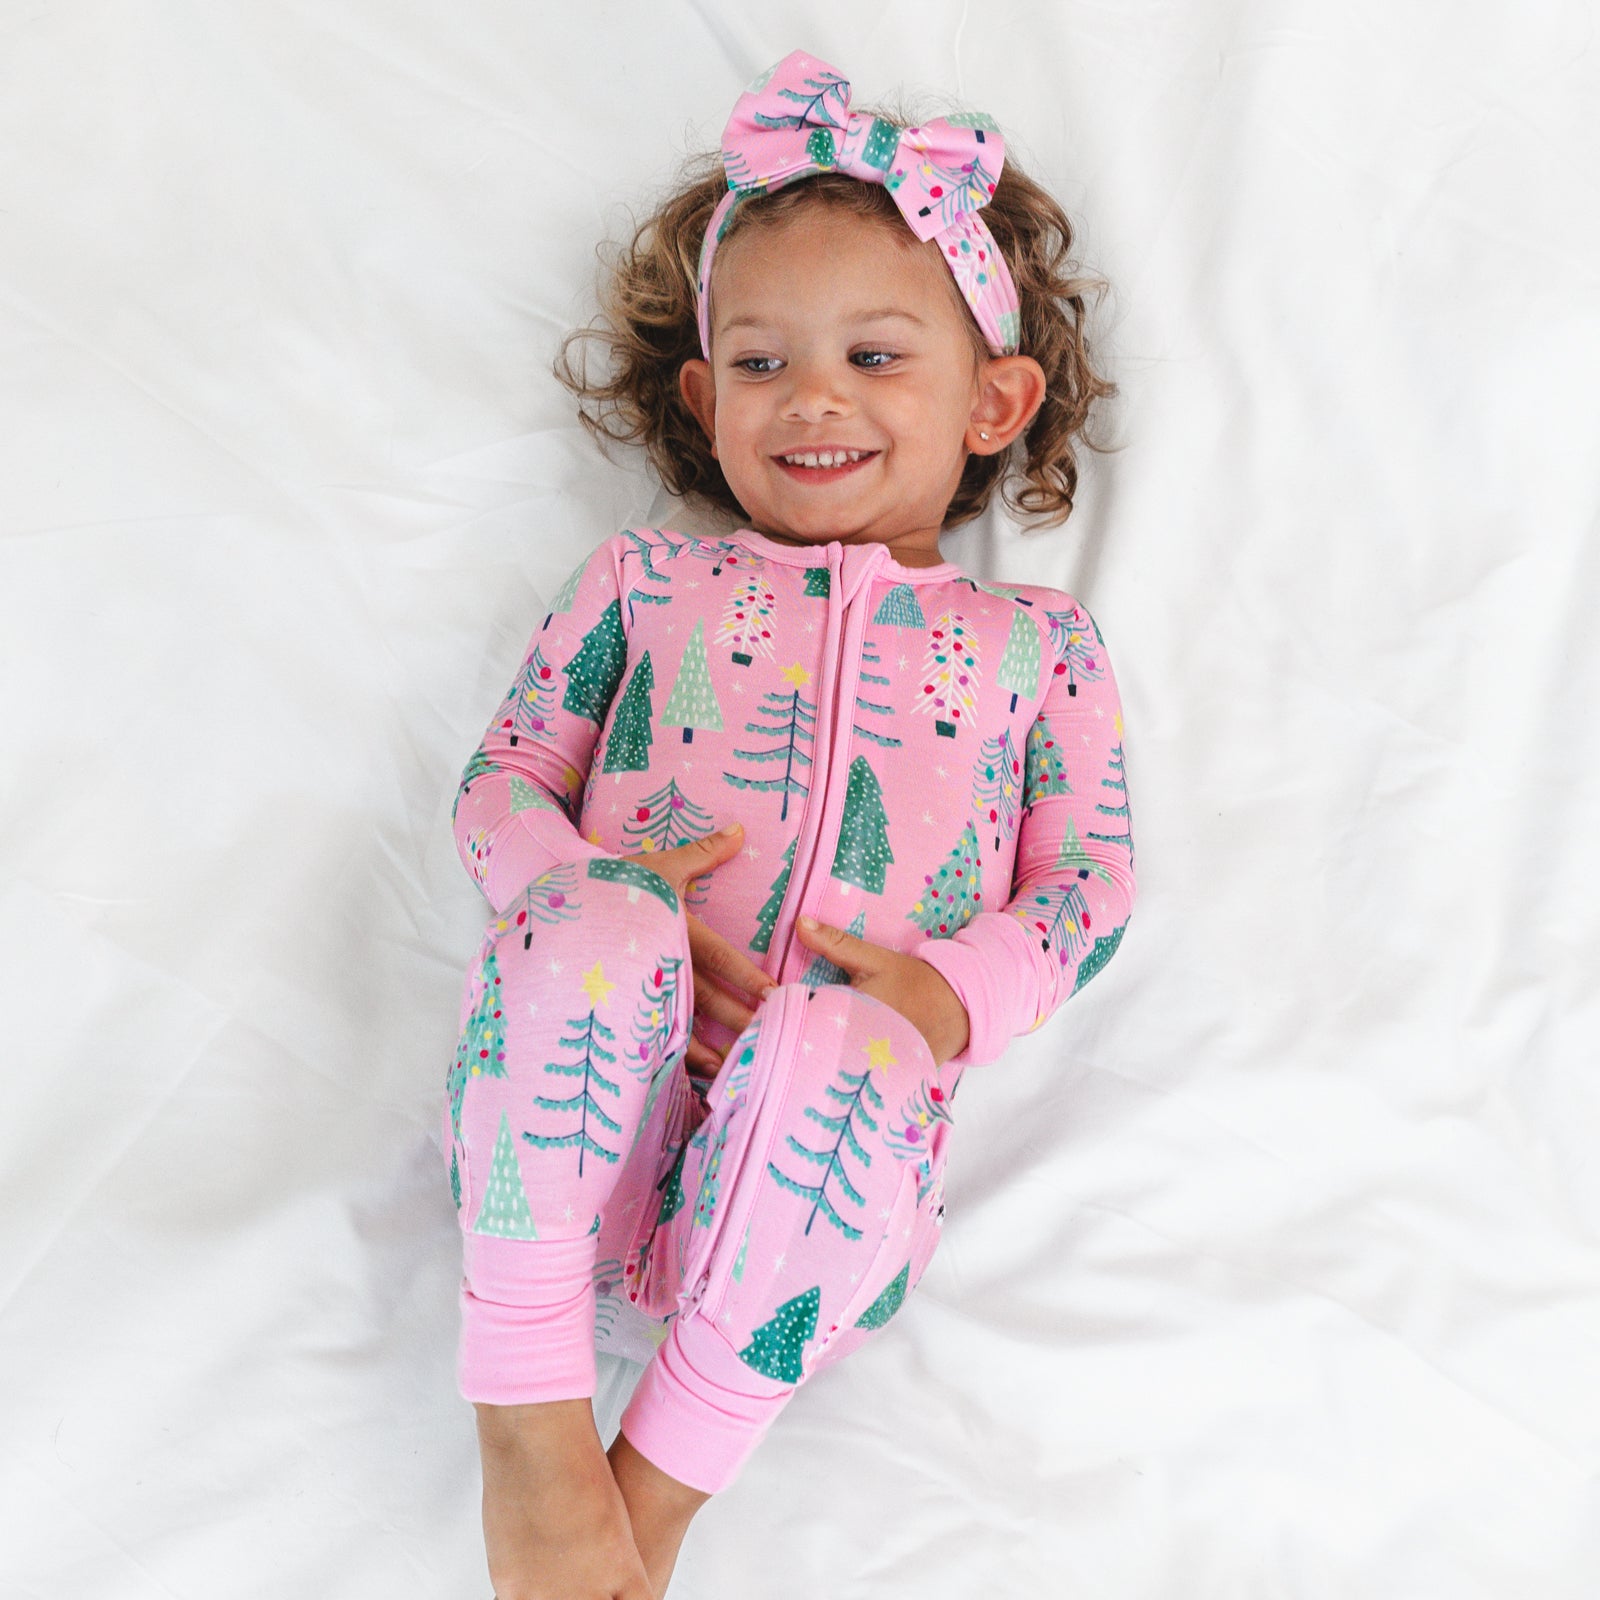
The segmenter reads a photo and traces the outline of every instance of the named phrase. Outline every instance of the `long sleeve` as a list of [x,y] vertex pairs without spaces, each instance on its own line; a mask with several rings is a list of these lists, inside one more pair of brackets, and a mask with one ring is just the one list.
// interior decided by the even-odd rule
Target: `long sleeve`
[[1027,740],[1024,785],[1011,898],[1001,910],[979,912],[951,937],[925,940],[910,951],[944,975],[969,1013],[968,1046],[952,1061],[963,1068],[996,1060],[1014,1036],[1035,1029],[1109,961],[1121,940],[1135,898],[1134,854],[1122,744],[1123,724],[1116,682],[1100,631],[1089,613],[1070,596],[1062,596],[1066,609],[1047,609],[1056,655],[1051,682]]
[[498,914],[530,880],[561,861],[607,855],[608,851],[578,834],[583,791],[601,728],[626,666],[627,650],[620,565],[623,541],[615,537],[600,546],[573,571],[529,645],[517,675],[462,775],[452,816],[453,832],[461,859]]

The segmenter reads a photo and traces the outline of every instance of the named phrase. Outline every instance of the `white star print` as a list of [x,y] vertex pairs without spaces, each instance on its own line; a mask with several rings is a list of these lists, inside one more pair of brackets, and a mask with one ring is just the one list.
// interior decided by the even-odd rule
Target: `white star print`
[[1103,707],[1097,704],[1094,708],[1094,713],[1097,718],[1103,718],[1105,713]]
[[948,776],[946,769],[941,766],[936,768],[936,776],[941,780],[946,780]]
[[813,1049],[813,1045],[811,1041],[807,1039],[802,1041],[802,1048],[806,1053],[810,1053]]
[[890,1217],[892,1208],[886,1207],[879,1213],[880,1219],[886,1219]]
[[908,665],[908,659],[905,654],[902,653],[898,658],[898,665],[902,670]]
[[631,955],[636,954],[638,949],[637,939],[630,935],[626,948],[626,952]]
[[922,820],[927,824],[933,824],[934,819],[931,813],[925,810],[922,814]]
[[842,1013],[835,1017],[835,1025],[840,1029],[846,1028],[848,1024],[848,1018]]
[[742,681],[736,679],[733,685],[734,692],[742,694],[744,691],[744,685]]
[[527,1009],[530,1017],[537,1018],[538,1012],[537,1005],[532,1002],[528,1002]]
[[563,1220],[571,1222],[574,1214],[572,1206],[569,1204],[565,1209]]
[[775,1262],[775,1270],[782,1270],[786,1262],[786,1254],[780,1253]]
[[858,1271],[851,1274],[850,1280],[853,1284],[858,1281],[861,1273]]
[[610,806],[609,810],[610,814],[615,814],[619,808],[617,803],[613,802]]
[[549,965],[549,969],[552,975],[558,976],[564,969],[564,964],[559,960],[553,958]]

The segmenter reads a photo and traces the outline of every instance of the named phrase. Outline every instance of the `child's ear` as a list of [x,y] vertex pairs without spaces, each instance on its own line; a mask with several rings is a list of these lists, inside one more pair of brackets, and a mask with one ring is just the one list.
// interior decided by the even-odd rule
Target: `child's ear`
[[1018,355],[988,359],[980,374],[979,394],[967,432],[966,445],[970,453],[985,455],[998,453],[1007,447],[1033,420],[1044,400],[1047,386],[1044,370],[1032,357]]
[[701,426],[711,444],[711,455],[717,457],[715,430],[715,389],[711,368],[706,361],[696,358],[683,363],[679,375],[679,387],[686,404]]

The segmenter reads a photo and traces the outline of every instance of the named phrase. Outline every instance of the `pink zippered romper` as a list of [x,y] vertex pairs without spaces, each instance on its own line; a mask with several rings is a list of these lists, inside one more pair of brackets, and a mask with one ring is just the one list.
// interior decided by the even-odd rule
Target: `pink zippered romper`
[[[905,568],[880,544],[788,547],[748,529],[713,539],[631,526],[601,545],[564,584],[461,780],[453,821],[460,854],[495,911],[465,984],[442,1127],[464,1242],[459,1379],[467,1400],[506,1405],[594,1395],[597,1347],[648,1363],[621,1421],[630,1443],[675,1478],[711,1493],[730,1485],[798,1384],[882,1328],[916,1286],[939,1242],[954,1096],[965,1068],[993,1061],[1103,967],[1118,947],[1134,901],[1134,864],[1117,687],[1097,624],[1070,594],[1044,587],[982,584],[951,564]],[[967,1049],[938,1067],[916,1026],[797,940],[801,913],[931,963],[950,983],[970,1017]],[[740,1035],[706,1018],[700,1034],[726,1057],[708,1087],[684,1070],[693,996],[686,911],[742,949],[779,985]],[[676,847],[739,820],[745,847],[680,897],[657,873],[624,858]]]

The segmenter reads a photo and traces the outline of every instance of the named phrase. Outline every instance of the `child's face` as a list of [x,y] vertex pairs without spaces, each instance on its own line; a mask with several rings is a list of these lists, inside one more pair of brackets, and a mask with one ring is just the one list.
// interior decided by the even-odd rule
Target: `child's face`
[[[995,448],[978,440],[985,361],[977,354],[953,280],[930,245],[898,240],[882,227],[820,206],[803,211],[784,225],[737,234],[720,250],[712,268],[712,363],[687,362],[680,378],[686,399],[705,427],[727,482],[756,530],[789,542],[883,542],[908,566],[938,562],[938,535],[971,448]],[[829,449],[868,452],[858,464],[823,470],[785,462],[785,455]]]

